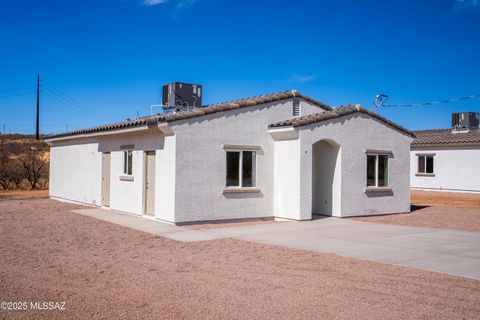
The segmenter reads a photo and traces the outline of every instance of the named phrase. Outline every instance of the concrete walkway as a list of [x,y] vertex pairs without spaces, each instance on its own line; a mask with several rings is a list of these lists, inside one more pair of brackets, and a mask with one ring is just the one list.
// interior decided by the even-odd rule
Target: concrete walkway
[[370,223],[347,219],[329,218],[303,222],[284,222],[252,225],[214,229],[193,230],[135,216],[103,209],[81,209],[74,212],[142,231],[185,242],[230,238],[301,249],[332,253],[339,255],[439,272],[480,280],[480,233],[438,229],[411,227]]

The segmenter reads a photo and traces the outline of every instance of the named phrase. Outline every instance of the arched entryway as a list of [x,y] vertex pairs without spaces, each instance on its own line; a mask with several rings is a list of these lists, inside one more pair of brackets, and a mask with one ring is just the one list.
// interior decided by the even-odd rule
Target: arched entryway
[[340,145],[331,140],[321,140],[313,144],[312,148],[313,153],[312,162],[312,215],[340,216],[341,205],[341,158]]

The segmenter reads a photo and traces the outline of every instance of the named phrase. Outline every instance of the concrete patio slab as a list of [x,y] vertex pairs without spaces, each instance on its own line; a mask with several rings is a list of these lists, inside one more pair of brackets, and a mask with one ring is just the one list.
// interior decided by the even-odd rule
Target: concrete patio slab
[[300,222],[284,222],[212,229],[194,230],[128,214],[118,213],[113,210],[96,209],[73,210],[77,213],[142,231],[166,237],[174,240],[187,242],[196,241],[205,241],[224,238],[231,238],[299,249],[331,253],[339,255],[416,268],[455,275],[480,280],[480,233],[371,223],[349,219],[326,218]]

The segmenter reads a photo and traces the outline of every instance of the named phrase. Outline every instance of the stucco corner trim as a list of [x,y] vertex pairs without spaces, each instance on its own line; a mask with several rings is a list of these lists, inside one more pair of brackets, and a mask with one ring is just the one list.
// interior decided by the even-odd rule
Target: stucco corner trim
[[222,193],[224,194],[233,193],[259,193],[261,192],[260,188],[254,187],[227,187],[225,188],[224,188]]
[[134,181],[134,176],[124,175],[122,175],[118,178],[122,181]]

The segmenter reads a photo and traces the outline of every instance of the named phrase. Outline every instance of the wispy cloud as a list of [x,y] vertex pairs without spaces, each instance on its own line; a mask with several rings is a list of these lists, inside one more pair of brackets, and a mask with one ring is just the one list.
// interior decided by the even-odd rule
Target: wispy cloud
[[457,10],[479,9],[480,9],[480,0],[455,0],[455,3],[454,8]]
[[169,0],[143,0],[142,3],[143,4],[147,6],[153,6],[165,3]]
[[194,5],[198,0],[179,0],[177,4],[177,9],[183,9],[188,8]]
[[186,9],[192,7],[196,2],[197,4],[198,0],[141,0],[141,4],[145,5],[146,6],[154,6],[162,4],[166,4],[168,2],[173,5],[176,10]]
[[296,74],[291,77],[291,81],[292,80],[296,82],[303,82],[301,83],[309,82],[314,80],[319,76],[315,75],[310,75],[300,74]]

